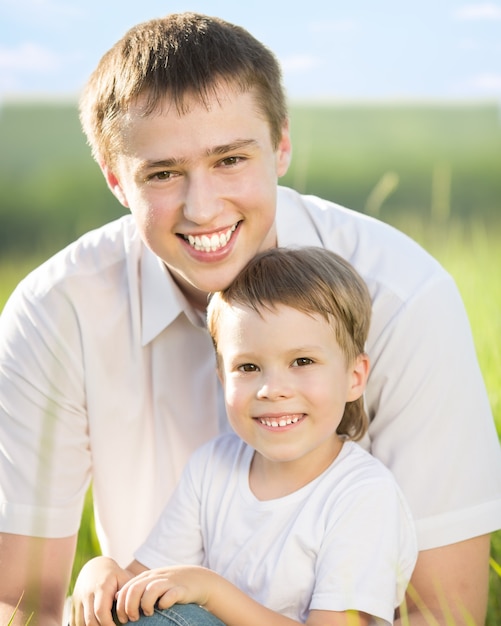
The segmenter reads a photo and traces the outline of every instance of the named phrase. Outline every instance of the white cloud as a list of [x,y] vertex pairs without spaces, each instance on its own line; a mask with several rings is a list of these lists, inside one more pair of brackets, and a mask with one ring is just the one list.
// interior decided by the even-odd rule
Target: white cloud
[[8,71],[23,71],[50,72],[59,68],[61,64],[59,58],[49,50],[35,43],[27,42],[14,47],[9,48],[5,47],[0,47],[0,69]]
[[23,15],[26,17],[36,15],[37,18],[42,17],[66,16],[77,17],[81,17],[84,13],[83,9],[70,2],[49,0],[3,0],[4,7],[12,11],[21,16]]
[[32,32],[36,31],[47,36],[50,33],[57,33],[71,30],[78,27],[83,21],[85,17],[85,7],[68,2],[49,0],[0,0],[0,41],[5,43],[6,39],[2,31],[7,28],[11,29],[10,35],[14,35],[19,39],[23,32]]
[[82,6],[75,6],[75,4],[71,2],[56,2],[52,0],[34,0],[34,2],[42,11],[51,13],[52,15],[76,18],[80,18],[86,14]]
[[485,2],[483,3],[469,4],[462,7],[455,12],[455,17],[460,20],[501,20],[501,5],[490,2]]
[[472,81],[472,86],[479,90],[491,92],[501,93],[501,73],[491,73],[485,72],[474,77]]
[[305,55],[298,54],[283,57],[280,59],[281,65],[285,73],[302,72],[310,70],[321,65],[321,61],[320,58],[313,55],[303,54]]

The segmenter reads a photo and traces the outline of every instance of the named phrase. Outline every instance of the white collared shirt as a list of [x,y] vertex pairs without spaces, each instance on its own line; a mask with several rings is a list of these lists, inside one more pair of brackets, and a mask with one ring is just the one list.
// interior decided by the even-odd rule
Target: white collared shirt
[[[126,564],[155,521],[175,485],[189,453],[225,426],[223,403],[216,377],[212,343],[199,317],[191,309],[160,261],[144,246],[129,215],[88,234],[46,262],[19,285],[0,317],[0,531],[54,537],[73,535],[78,529],[85,492],[92,478],[99,538],[103,552]],[[373,423],[362,444],[392,469],[415,515],[420,549],[443,545],[501,528],[501,453],[464,309],[452,279],[432,258],[406,237],[383,223],[324,201],[283,188],[278,189],[277,228],[279,245],[318,245],[332,249],[354,264],[369,286],[375,307],[367,349],[373,365],[365,400]]]

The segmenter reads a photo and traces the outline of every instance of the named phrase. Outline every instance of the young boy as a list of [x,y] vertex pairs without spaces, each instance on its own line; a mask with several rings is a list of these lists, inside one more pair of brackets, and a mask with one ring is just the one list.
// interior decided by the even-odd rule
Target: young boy
[[[213,295],[208,308],[208,327],[216,349],[218,373],[223,385],[228,418],[235,433],[220,436],[197,451],[188,464],[174,494],[149,537],[136,554],[136,560],[124,571],[117,571],[117,582],[138,573],[117,590],[117,614],[121,622],[138,619],[142,612],[147,615],[176,603],[201,605],[228,626],[305,624],[327,626],[346,624],[393,624],[395,607],[401,602],[416,559],[417,551],[411,515],[391,474],[382,464],[352,441],[363,437],[368,426],[362,398],[369,370],[369,358],[364,351],[371,315],[371,298],[363,281],[345,261],[333,253],[320,248],[287,249],[275,248],[256,256],[228,288]],[[74,624],[91,623],[94,612],[102,618],[104,607],[109,610],[115,596],[112,589],[96,608],[93,589],[75,610]],[[111,566],[108,558],[99,557],[84,567],[81,584],[87,587]],[[169,612],[152,620],[144,618],[144,626],[171,622]]]
[[[436,621],[450,623],[447,606],[459,626],[469,613],[478,624],[484,623],[488,588],[490,532],[501,527],[501,452],[464,308],[452,278],[414,242],[385,224],[316,197],[305,196],[276,184],[289,166],[291,147],[285,97],[278,63],[272,53],[245,30],[216,18],[186,12],[135,26],[104,55],[81,96],[81,118],[93,152],[111,191],[132,214],[87,234],[44,264],[19,285],[0,318],[0,623],[7,623],[21,595],[15,624],[25,625],[33,609],[43,625],[60,624],[86,491],[91,481],[101,551],[125,566],[158,517],[191,452],[218,433],[227,420],[215,374],[213,349],[204,322],[207,293],[225,289],[256,253],[277,246],[317,246],[332,250],[353,264],[370,288],[374,312],[367,344],[373,365],[366,393],[369,429],[361,444],[392,470],[414,515],[420,552],[411,583]],[[409,600],[410,623],[423,623],[420,608]]]

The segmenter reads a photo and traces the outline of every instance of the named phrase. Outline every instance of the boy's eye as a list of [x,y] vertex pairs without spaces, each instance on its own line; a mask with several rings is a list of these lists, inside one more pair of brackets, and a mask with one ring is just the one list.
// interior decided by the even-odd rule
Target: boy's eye
[[238,368],[239,371],[246,372],[253,372],[258,371],[258,367],[254,364],[250,363],[245,363],[247,364],[240,365]]
[[312,359],[305,357],[300,357],[293,361],[293,367],[299,367],[311,364],[313,361]]

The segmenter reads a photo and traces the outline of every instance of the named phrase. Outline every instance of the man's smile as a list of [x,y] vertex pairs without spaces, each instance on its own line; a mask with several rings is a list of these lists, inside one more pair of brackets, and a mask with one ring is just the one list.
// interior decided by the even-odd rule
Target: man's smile
[[182,235],[183,239],[192,247],[197,251],[208,252],[214,252],[226,246],[230,240],[239,223],[239,222],[227,229],[212,234],[194,235]]

